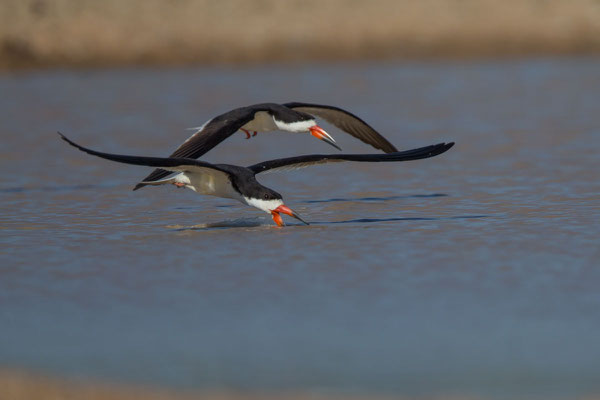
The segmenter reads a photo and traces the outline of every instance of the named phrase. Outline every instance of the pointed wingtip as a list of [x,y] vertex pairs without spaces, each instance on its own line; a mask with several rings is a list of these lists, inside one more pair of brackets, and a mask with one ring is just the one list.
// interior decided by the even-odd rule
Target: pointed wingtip
[[69,139],[59,131],[57,131],[57,133],[60,137],[63,140],[72,146],[84,151],[82,147],[79,145],[78,145]]
[[455,142],[442,142],[435,146],[437,150],[435,151],[436,155],[442,154],[446,152],[451,148],[454,146]]
[[433,147],[439,151],[441,151],[441,153],[445,152],[454,146],[455,142],[442,142],[432,146]]

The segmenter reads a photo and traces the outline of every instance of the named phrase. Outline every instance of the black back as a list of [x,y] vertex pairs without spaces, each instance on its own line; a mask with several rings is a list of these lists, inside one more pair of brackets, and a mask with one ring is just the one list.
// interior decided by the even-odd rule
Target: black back
[[287,123],[291,123],[305,121],[314,120],[314,116],[304,112],[300,111],[294,110],[283,105],[278,104],[274,103],[261,103],[250,107],[256,107],[260,108],[265,111],[269,112],[276,120],[281,121]]
[[215,164],[214,167],[229,174],[230,181],[233,187],[237,192],[246,197],[267,200],[282,199],[282,196],[277,192],[260,184],[255,177],[255,172],[248,168],[244,167],[227,164]]

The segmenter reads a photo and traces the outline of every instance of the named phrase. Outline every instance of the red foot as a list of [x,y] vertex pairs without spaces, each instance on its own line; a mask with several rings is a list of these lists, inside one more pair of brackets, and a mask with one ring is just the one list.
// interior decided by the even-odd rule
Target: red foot
[[253,137],[257,135],[258,132],[256,131],[254,131],[252,137],[253,135]]
[[285,226],[282,218],[279,212],[273,211],[271,211],[272,217],[274,222],[280,227]]
[[176,187],[181,188],[185,187],[185,184],[180,182],[175,182],[173,183]]
[[249,131],[245,129],[241,128],[240,130],[244,132],[247,136],[246,139],[250,139],[251,135]]

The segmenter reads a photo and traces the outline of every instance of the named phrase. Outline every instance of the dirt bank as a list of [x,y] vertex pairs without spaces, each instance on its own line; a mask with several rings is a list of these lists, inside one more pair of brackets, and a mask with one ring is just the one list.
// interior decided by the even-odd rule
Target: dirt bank
[[113,385],[80,381],[71,381],[45,377],[12,370],[0,370],[0,399],[5,400],[137,400],[256,400],[360,400],[364,399],[375,400],[391,400],[391,398],[372,396],[365,397],[349,396],[321,395],[314,393],[301,394],[279,393],[280,394],[221,392],[202,393],[182,392],[154,388],[146,388],[122,385]]
[[0,0],[0,68],[13,69],[21,67],[191,64],[310,60],[315,59],[414,58],[482,56],[504,56],[532,54],[600,53],[600,2],[593,0],[414,0],[286,0],[206,0],[169,2],[160,0],[104,0]]

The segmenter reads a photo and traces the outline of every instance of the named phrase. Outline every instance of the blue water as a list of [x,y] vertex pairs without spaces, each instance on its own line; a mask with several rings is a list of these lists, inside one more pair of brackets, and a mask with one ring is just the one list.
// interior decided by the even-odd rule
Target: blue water
[[[600,163],[600,58],[568,58],[477,62],[280,65],[246,68],[134,69],[35,72],[0,75],[0,266],[0,366],[26,368],[51,374],[199,389],[298,390],[406,395],[452,394],[504,398],[568,398],[600,392]],[[199,196],[188,190],[164,187],[130,191],[149,169],[116,164],[80,153],[57,138],[57,129],[82,144],[101,150],[143,155],[167,155],[191,133],[185,130],[234,107],[266,101],[302,101],[338,105],[362,117],[402,150],[450,140],[458,144],[446,154],[427,160],[381,165],[341,163],[258,177],[261,182],[282,194],[286,203],[312,224],[276,228],[268,215],[228,200]],[[265,133],[249,140],[240,132],[206,155],[206,161],[246,164],[289,155],[332,152],[332,148],[308,136]],[[323,123],[346,152],[373,152],[370,148]]]

